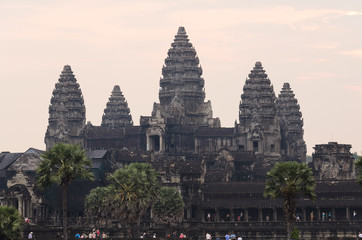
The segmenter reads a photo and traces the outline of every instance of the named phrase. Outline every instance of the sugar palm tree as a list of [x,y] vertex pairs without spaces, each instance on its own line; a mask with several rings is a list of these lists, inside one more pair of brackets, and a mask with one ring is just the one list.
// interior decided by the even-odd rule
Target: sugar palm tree
[[78,145],[74,145],[62,143],[58,143],[42,155],[42,161],[39,165],[36,171],[37,173],[37,184],[42,190],[53,185],[54,184],[62,186],[62,191],[63,225],[64,239],[67,240],[67,188],[71,182],[77,179],[82,179],[93,180],[94,176],[91,170],[91,160],[87,158],[86,152]]
[[157,200],[152,208],[153,217],[156,222],[162,223],[166,223],[170,225],[174,224],[181,221],[183,216],[184,208],[184,203],[181,195],[177,189],[169,187],[161,187]]
[[362,156],[360,156],[355,163],[355,165],[357,169],[358,173],[357,171],[357,183],[362,186]]
[[89,218],[92,223],[93,221],[96,225],[100,225],[103,220],[107,225],[107,221],[110,217],[110,211],[108,211],[107,200],[108,193],[108,189],[105,187],[97,187],[93,189],[92,189],[86,197],[84,201],[85,215]]
[[16,240],[21,238],[22,226],[23,221],[17,209],[13,207],[5,206],[0,206],[0,239],[7,240]]
[[128,232],[131,238],[131,224],[137,221],[137,229],[139,235],[140,223],[140,219],[145,212],[156,200],[160,185],[157,172],[148,164],[140,163],[133,163],[121,169],[119,169],[107,177],[110,183],[108,187],[109,193],[109,207],[114,217],[115,217],[124,223],[129,225]]
[[311,169],[304,163],[299,163],[292,161],[294,162],[282,162],[276,163],[274,167],[267,173],[267,179],[265,187],[264,196],[269,197],[273,199],[278,198],[282,198],[284,203],[283,204],[283,210],[286,221],[287,229],[287,239],[290,240],[291,238],[291,234],[295,226],[296,218],[296,203],[297,195],[299,194],[310,197],[314,201],[316,197],[315,191],[316,183]]

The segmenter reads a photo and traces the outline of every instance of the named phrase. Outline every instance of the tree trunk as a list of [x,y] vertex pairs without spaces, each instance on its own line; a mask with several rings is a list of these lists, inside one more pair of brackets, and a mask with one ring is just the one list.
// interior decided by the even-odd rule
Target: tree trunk
[[63,191],[62,195],[63,199],[62,203],[63,213],[63,232],[64,240],[67,240],[67,185],[62,185]]
[[292,195],[285,196],[284,199],[284,209],[283,207],[285,217],[286,219],[287,236],[287,240],[291,240],[291,234],[295,227],[296,217],[296,198],[295,194],[290,194]]

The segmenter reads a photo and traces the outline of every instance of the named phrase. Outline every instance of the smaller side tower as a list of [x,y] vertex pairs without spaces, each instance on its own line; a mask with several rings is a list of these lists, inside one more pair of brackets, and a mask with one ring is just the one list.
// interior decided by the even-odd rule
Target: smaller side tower
[[101,126],[105,127],[109,127],[118,128],[129,126],[133,126],[132,116],[131,116],[129,107],[128,106],[127,102],[121,91],[119,86],[115,85],[113,89],[112,93],[107,104],[102,117],[102,121]]
[[85,115],[86,111],[83,96],[80,87],[69,65],[65,65],[59,79],[58,83],[55,84],[55,87],[49,108],[49,114],[48,125],[45,138],[46,149],[49,150],[55,143],[60,142],[83,145],[83,132],[86,120]]
[[237,141],[239,150],[254,151],[256,154],[270,157],[274,160],[279,160],[280,154],[280,143],[281,139],[279,122],[277,116],[275,99],[276,99],[273,87],[269,78],[262,66],[261,62],[256,62],[254,67],[244,85],[239,108],[239,119],[240,123],[237,127],[237,133],[238,137]]
[[276,101],[277,105],[277,109],[281,132],[282,141],[281,142],[281,152],[285,160],[292,160],[302,162],[306,162],[306,145],[302,135],[304,135],[302,114],[300,110],[300,107],[294,93],[291,89],[289,83],[284,83],[283,87]]
[[311,165],[314,171],[317,180],[352,180],[356,179],[356,173],[354,165],[354,160],[353,156],[350,151],[352,146],[348,144],[339,144],[336,142],[330,142],[327,144],[319,144],[314,147],[315,151],[312,155],[313,159]]

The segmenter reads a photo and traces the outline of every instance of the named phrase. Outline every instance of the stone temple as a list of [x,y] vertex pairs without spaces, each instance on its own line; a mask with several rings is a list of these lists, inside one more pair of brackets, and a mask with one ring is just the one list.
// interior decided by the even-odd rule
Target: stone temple
[[[205,100],[203,72],[195,49],[189,39],[184,27],[179,27],[164,64],[160,81],[159,102],[153,104],[151,116],[141,116],[139,125],[135,125],[126,99],[127,93],[122,93],[120,85],[114,86],[104,110],[101,126],[93,126],[90,122],[86,123],[86,110],[81,89],[69,65],[64,66],[50,102],[48,127],[44,138],[47,150],[58,142],[79,144],[87,150],[88,155],[93,161],[93,167],[97,180],[93,182],[75,182],[70,188],[69,201],[69,215],[82,216],[84,198],[91,188],[105,185],[105,175],[126,164],[134,162],[148,162],[160,173],[164,185],[176,187],[182,194],[185,204],[183,223],[178,228],[194,239],[200,239],[208,231],[214,236],[224,236],[226,232],[234,231],[249,239],[283,239],[284,226],[281,200],[272,201],[263,197],[265,174],[278,161],[291,161],[306,162],[306,145],[304,140],[303,120],[298,101],[289,83],[285,83],[277,95],[261,62],[255,62],[240,92],[239,118],[234,127],[222,127],[219,118],[213,116],[211,101]],[[298,228],[303,239],[329,239],[335,237],[349,237],[358,232],[358,223],[362,224],[362,188],[355,184],[356,172],[350,145],[331,142],[316,146],[311,165],[318,183],[316,201],[299,198],[297,208],[299,218]],[[43,196],[35,186],[35,170],[42,151],[30,148],[26,153],[1,152],[0,157],[0,203],[15,205],[23,215],[40,222],[60,214],[61,204],[60,192],[55,190]],[[154,231],[164,231],[151,223],[153,219],[147,218],[144,224]],[[322,219],[322,213],[330,213],[331,219]]]

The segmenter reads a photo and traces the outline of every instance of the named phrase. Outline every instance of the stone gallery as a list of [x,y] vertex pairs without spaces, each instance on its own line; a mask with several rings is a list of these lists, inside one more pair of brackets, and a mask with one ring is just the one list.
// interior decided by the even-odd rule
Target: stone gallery
[[[176,187],[182,194],[185,205],[183,222],[177,227],[191,237],[203,236],[206,232],[222,236],[228,231],[235,231],[249,239],[263,236],[276,239],[285,234],[282,200],[271,200],[263,197],[266,172],[270,170],[276,162],[285,161],[306,162],[306,145],[304,140],[303,119],[298,102],[289,83],[285,83],[277,96],[261,62],[255,62],[240,93],[239,119],[233,127],[222,127],[219,118],[213,116],[211,101],[205,101],[205,83],[196,50],[190,42],[184,27],[180,26],[165,60],[160,81],[159,102],[154,104],[151,116],[141,116],[139,125],[134,124],[126,99],[118,85],[114,86],[103,113],[101,126],[95,126],[86,121],[86,110],[81,89],[70,67],[65,65],[54,90],[49,107],[49,119],[45,137],[46,151],[58,142],[63,142],[82,145],[87,151],[88,157],[92,159],[96,181],[87,183],[81,182],[72,184],[69,190],[69,216],[83,216],[83,199],[92,187],[104,186],[106,174],[132,162],[149,162],[160,174],[164,185]],[[317,183],[317,201],[299,198],[297,205],[298,227],[301,237],[307,239],[326,239],[330,237],[349,237],[358,232],[362,217],[362,188],[355,183],[356,175],[353,156],[350,152],[351,145],[332,142],[315,146],[312,161],[307,164],[313,169]],[[22,215],[36,222],[48,221],[49,217],[59,216],[61,207],[60,196],[56,190],[44,196],[35,186],[35,172],[42,150],[30,149],[24,153],[1,152],[0,157],[0,203],[16,206]],[[153,222],[151,217],[144,222]],[[156,226],[148,223],[149,228]]]

